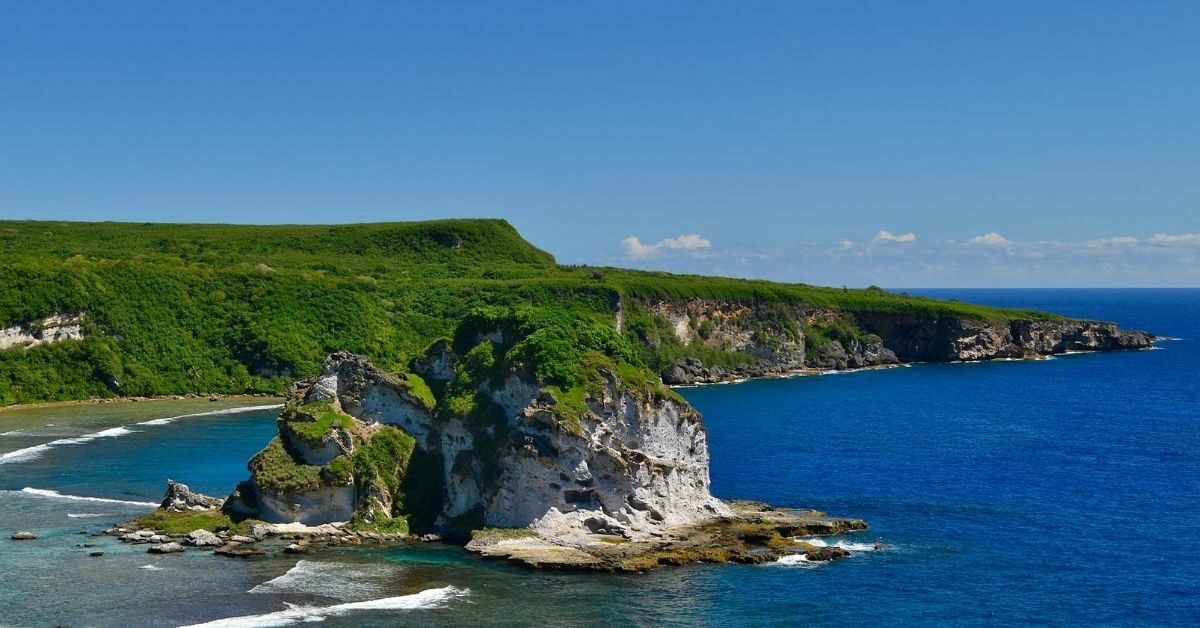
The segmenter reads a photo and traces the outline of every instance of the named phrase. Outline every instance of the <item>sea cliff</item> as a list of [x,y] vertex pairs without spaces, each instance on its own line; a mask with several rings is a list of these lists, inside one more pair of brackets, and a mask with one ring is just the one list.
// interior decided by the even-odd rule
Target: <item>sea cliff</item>
[[849,311],[809,305],[780,307],[778,303],[694,298],[679,300],[651,300],[633,304],[633,308],[657,323],[634,332],[643,344],[657,348],[669,343],[677,345],[682,356],[659,364],[660,376],[669,385],[708,383],[809,371],[856,369],[916,362],[940,362],[1035,358],[1071,352],[1128,350],[1150,348],[1155,336],[1145,332],[1120,330],[1112,323],[1051,317],[1032,318],[976,317],[948,314],[917,314],[879,310]]

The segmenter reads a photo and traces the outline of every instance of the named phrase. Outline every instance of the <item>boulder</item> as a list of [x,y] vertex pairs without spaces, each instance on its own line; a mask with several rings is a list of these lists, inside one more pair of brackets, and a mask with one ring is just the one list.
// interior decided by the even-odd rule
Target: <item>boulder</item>
[[146,552],[154,554],[163,554],[183,552],[185,547],[175,542],[168,542],[151,545]]
[[201,529],[192,531],[188,535],[185,543],[198,547],[219,547],[225,543],[222,539],[215,534],[207,530]]
[[193,510],[206,510],[218,508],[222,506],[224,500],[192,492],[187,485],[170,480],[168,480],[167,490],[159,508],[178,511]]
[[29,531],[20,531],[11,535],[11,540],[34,540],[38,537],[33,533]]

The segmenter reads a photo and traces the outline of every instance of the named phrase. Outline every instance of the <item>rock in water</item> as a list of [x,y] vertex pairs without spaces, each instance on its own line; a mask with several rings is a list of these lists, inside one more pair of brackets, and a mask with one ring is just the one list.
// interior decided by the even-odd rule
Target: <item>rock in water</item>
[[185,547],[175,542],[169,542],[167,543],[155,544],[150,546],[147,551],[148,553],[157,554],[163,554],[183,552]]
[[245,557],[262,556],[264,552],[249,545],[244,545],[240,543],[233,542],[224,545],[213,551],[218,555],[233,557]]
[[170,480],[167,481],[167,490],[159,508],[178,511],[193,510],[206,510],[219,508],[224,500],[192,492],[187,485]]
[[29,531],[20,531],[11,535],[11,540],[34,540],[38,537],[33,533]]

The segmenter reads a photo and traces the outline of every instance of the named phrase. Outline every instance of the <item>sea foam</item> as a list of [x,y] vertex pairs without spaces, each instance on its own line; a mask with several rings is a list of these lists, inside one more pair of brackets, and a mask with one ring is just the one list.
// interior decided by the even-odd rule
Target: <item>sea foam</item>
[[470,590],[449,586],[431,589],[408,595],[345,603],[325,607],[311,606],[291,606],[285,610],[265,614],[234,617],[193,625],[193,628],[201,627],[212,628],[230,628],[276,626],[284,626],[301,623],[322,621],[330,617],[346,615],[358,611],[414,610],[438,608],[454,598],[466,596]]
[[839,540],[831,544],[824,540],[816,538],[795,537],[793,540],[817,547],[827,547],[832,546],[852,552],[868,552],[881,551],[887,547],[883,545],[873,543],[853,542]]

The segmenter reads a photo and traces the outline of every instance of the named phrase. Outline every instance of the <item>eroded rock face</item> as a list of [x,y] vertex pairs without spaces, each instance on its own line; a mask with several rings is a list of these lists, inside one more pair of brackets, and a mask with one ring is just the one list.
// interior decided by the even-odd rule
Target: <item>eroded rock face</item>
[[727,507],[711,495],[709,487],[707,434],[698,414],[687,405],[668,400],[655,400],[627,392],[614,374],[607,373],[603,394],[591,400],[580,433],[565,432],[552,424],[546,404],[535,401],[512,419],[515,428],[508,447],[499,460],[501,467],[494,490],[483,494],[487,524],[502,527],[523,527],[533,523],[535,528],[561,531],[562,527],[604,531],[633,538],[667,527],[729,513]]
[[[340,352],[329,357],[320,376],[292,386],[290,402],[329,402],[357,421],[350,431],[370,430],[373,425],[393,425],[415,438],[417,447],[432,461],[440,477],[424,478],[441,491],[441,505],[435,519],[438,530],[485,526],[514,527],[537,526],[549,530],[597,530],[632,538],[676,525],[729,513],[728,508],[709,493],[707,434],[698,414],[686,404],[628,388],[613,374],[605,371],[602,393],[588,399],[586,412],[577,425],[565,425],[556,414],[556,402],[525,375],[516,372],[499,382],[481,384],[478,391],[491,400],[501,415],[490,425],[448,414],[440,416],[412,393],[404,380],[377,369],[361,356]],[[226,508],[274,522],[297,521],[310,525],[349,519],[367,500],[387,498],[350,484],[289,491],[254,485],[253,481],[230,498]],[[284,440],[296,460],[325,460],[324,442],[293,438]],[[281,423],[281,434],[291,429]]]
[[68,340],[81,340],[83,336],[83,325],[84,313],[57,313],[46,317],[23,324],[0,328],[0,350],[14,348],[26,348]]

